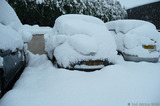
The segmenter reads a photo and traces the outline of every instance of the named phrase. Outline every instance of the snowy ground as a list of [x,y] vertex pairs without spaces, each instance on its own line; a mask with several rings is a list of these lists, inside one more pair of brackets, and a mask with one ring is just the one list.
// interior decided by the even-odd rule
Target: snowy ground
[[160,63],[150,63],[142,62],[138,63],[130,62],[125,62],[121,61],[119,64],[108,66],[98,71],[91,72],[71,71],[64,69],[58,69],[53,66],[51,62],[47,59],[46,55],[36,55],[30,54],[30,61],[28,66],[24,71],[20,78],[15,85],[13,89],[8,92],[0,101],[0,106],[129,106],[129,102],[132,106],[137,103],[145,104],[158,103],[158,106],[160,105]]

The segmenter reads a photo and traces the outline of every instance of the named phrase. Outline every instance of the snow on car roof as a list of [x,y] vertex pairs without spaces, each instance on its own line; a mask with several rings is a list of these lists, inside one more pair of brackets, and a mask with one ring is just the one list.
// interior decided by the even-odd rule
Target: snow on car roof
[[[94,29],[94,27],[97,27],[94,25],[104,25],[104,23],[99,19],[91,16],[74,14],[69,14],[67,15],[63,15],[58,18],[57,19],[55,23],[54,32],[57,32],[59,34],[71,35],[78,34],[86,34],[91,36],[96,34],[97,35],[100,33],[96,30],[94,30],[98,28],[98,27]],[[101,31],[103,32],[103,28]]]
[[[22,36],[24,42],[29,42],[32,38],[32,34],[24,29],[22,29],[22,25],[23,26],[17,15],[11,6],[4,0],[0,0],[0,23],[2,27],[2,25],[9,26],[11,27],[9,28],[10,27],[5,27],[10,29],[6,30],[9,31],[11,30],[11,28],[18,32],[21,36]],[[1,36],[7,36],[9,35],[5,35],[1,34]],[[20,40],[21,38],[21,37],[19,38]],[[11,48],[12,49],[15,47]],[[10,39],[9,37],[8,39]],[[2,38],[1,40],[3,40]]]
[[22,36],[17,32],[9,26],[7,26],[0,24],[0,49],[5,50],[9,50],[7,49],[14,51],[16,50],[16,48],[22,49],[23,45],[23,43]]
[[120,32],[125,33],[126,33],[131,30],[135,28],[140,27],[140,26],[148,24],[148,25],[152,25],[152,27],[156,27],[154,25],[148,22],[140,20],[131,20],[125,19],[127,20],[119,20],[107,22],[105,24],[106,26],[109,30],[112,29],[110,30],[115,29],[116,33]]
[[22,27],[22,25],[17,15],[11,6],[4,0],[0,0],[0,23],[5,25],[9,25],[13,27],[14,29],[18,30],[17,27],[18,29],[21,25]]
[[113,21],[107,22],[105,23],[106,27],[110,30],[115,30],[116,33],[119,33],[120,32],[124,34],[128,33],[133,34],[135,34],[139,36],[144,36],[149,38],[152,39],[156,40],[159,39],[159,34],[157,30],[156,29],[155,25],[154,25],[151,23],[146,21],[138,20],[116,20],[118,21]]

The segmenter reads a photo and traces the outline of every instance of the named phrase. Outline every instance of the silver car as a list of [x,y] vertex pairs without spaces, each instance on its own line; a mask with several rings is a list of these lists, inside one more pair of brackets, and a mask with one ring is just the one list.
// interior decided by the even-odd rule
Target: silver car
[[158,62],[159,56],[158,50],[160,49],[160,34],[156,29],[156,27],[152,24],[148,22],[139,20],[118,20],[116,21],[107,22],[106,24],[106,28],[107,27],[114,37],[116,42],[118,54],[122,55],[125,61],[133,61],[138,62],[142,61],[153,62]]

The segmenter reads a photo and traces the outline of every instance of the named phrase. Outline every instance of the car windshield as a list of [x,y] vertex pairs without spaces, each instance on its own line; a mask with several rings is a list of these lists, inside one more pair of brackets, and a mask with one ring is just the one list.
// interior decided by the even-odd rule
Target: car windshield
[[0,56],[4,57],[5,56],[9,54],[11,54],[12,51],[10,50],[4,50],[0,49]]

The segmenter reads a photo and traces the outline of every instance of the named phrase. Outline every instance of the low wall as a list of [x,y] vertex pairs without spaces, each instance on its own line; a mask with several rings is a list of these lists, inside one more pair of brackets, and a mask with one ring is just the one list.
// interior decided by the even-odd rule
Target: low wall
[[28,50],[34,54],[46,54],[45,49],[45,45],[44,34],[37,34],[33,35],[33,37],[31,41],[29,42],[28,43]]

